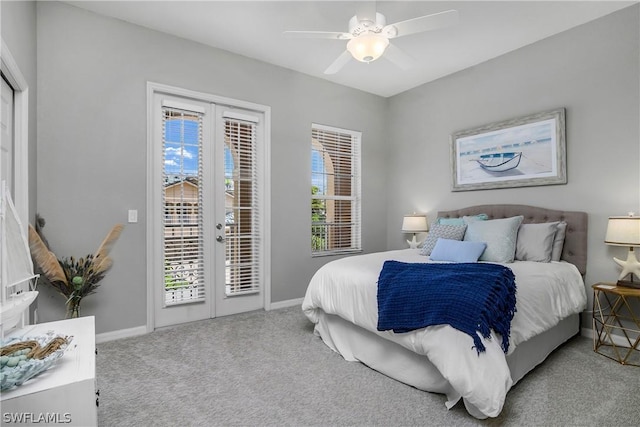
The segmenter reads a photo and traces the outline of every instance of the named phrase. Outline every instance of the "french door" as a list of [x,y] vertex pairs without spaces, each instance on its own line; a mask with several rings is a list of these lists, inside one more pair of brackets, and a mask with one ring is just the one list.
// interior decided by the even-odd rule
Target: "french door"
[[0,98],[0,181],[5,181],[10,192],[14,195],[13,186],[13,161],[14,157],[13,148],[14,143],[13,134],[13,124],[14,120],[13,116],[14,108],[14,93],[13,89],[5,79],[3,75],[0,79],[1,83]]
[[2,55],[0,55],[0,64],[2,89],[0,111],[2,132],[0,136],[0,179],[8,182],[17,212],[26,233],[29,220],[29,175],[28,171],[29,157],[28,153],[29,105],[29,87],[13,56],[2,39]]
[[159,327],[264,308],[268,282],[264,266],[267,257],[265,209],[266,176],[265,169],[265,111],[242,108],[219,102],[212,102],[205,97],[181,96],[154,90],[152,104],[153,140],[150,147],[153,174],[150,207],[151,227],[149,294],[153,301],[153,327]]

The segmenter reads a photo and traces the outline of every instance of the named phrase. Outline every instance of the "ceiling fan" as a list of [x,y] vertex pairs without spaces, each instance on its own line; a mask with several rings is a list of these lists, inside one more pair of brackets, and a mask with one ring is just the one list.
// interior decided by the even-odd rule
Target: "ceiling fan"
[[323,72],[327,74],[335,74],[353,58],[359,61],[367,63],[374,61],[383,55],[402,69],[409,69],[414,59],[400,49],[389,42],[390,39],[451,26],[458,22],[458,11],[450,10],[418,17],[391,24],[386,24],[386,19],[383,14],[376,12],[374,3],[362,2],[355,16],[350,19],[347,32],[307,31],[285,31],[284,35],[289,37],[304,38],[322,38],[340,40],[348,40],[345,51]]

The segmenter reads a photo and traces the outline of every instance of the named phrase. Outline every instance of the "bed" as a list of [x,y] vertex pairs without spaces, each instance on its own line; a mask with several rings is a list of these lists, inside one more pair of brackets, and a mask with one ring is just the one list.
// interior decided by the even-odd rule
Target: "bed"
[[[473,230],[492,230],[488,226],[519,219],[517,250],[513,262],[487,262],[508,267],[514,273],[517,286],[515,311],[510,330],[508,351],[501,347],[501,336],[493,332],[486,338],[479,335],[486,350],[481,353],[474,349],[474,338],[446,324],[434,325],[406,332],[378,329],[378,277],[389,260],[410,264],[441,262],[424,255],[424,249],[407,249],[352,256],[333,261],[320,268],[311,280],[302,305],[303,312],[314,324],[314,332],[328,346],[349,361],[359,361],[388,376],[422,390],[446,395],[446,407],[450,408],[462,401],[470,415],[480,419],[499,416],[509,389],[564,342],[580,332],[579,314],[586,308],[586,293],[583,280],[586,270],[587,248],[587,214],[583,212],[565,211],[522,205],[482,205],[455,210],[438,212],[438,222],[465,220],[467,238]],[[558,232],[553,235],[554,260],[532,261],[520,246],[531,233],[540,238],[542,228],[548,229],[551,223],[560,225],[565,235],[558,248]],[[478,217],[484,222],[480,225],[470,225]],[[429,236],[437,234],[433,224]],[[485,236],[490,243],[494,236]],[[506,240],[500,236],[499,243]]]

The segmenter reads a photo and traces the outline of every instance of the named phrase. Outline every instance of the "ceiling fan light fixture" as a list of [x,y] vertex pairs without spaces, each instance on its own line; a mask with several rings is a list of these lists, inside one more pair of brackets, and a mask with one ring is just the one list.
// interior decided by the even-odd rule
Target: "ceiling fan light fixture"
[[374,33],[364,33],[350,40],[347,45],[347,49],[356,60],[367,63],[376,60],[382,55],[389,44],[389,40],[385,37]]

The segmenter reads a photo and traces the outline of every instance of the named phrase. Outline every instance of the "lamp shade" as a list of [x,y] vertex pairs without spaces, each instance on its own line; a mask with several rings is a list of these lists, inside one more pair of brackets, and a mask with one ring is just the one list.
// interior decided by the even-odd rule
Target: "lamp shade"
[[631,247],[636,246],[640,246],[640,216],[616,216],[614,217],[609,217],[605,239],[605,243],[609,245],[620,246],[627,246]]
[[347,49],[356,60],[363,62],[370,62],[376,60],[382,55],[389,44],[389,40],[385,37],[374,33],[364,33],[350,40],[347,45]]
[[415,214],[405,215],[403,219],[402,230],[404,232],[411,233],[424,232],[428,231],[427,219],[425,215]]

